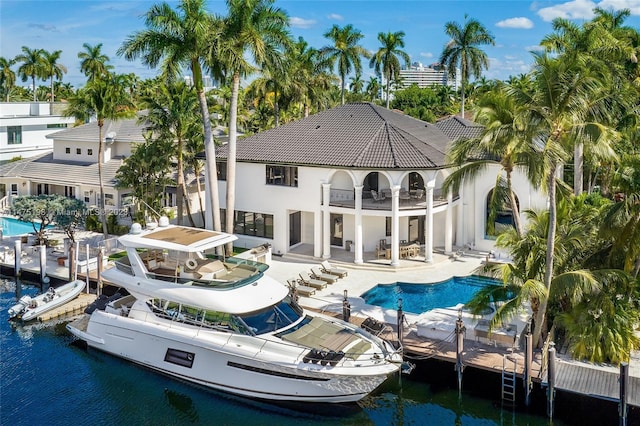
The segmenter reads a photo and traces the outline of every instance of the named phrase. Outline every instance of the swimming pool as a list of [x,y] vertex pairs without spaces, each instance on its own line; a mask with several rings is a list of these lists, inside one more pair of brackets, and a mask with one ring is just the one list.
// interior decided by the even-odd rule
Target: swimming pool
[[23,222],[18,220],[14,218],[6,217],[0,217],[0,227],[2,230],[3,236],[14,236],[26,234],[34,232],[34,229],[31,223]]
[[449,307],[468,302],[480,288],[490,285],[501,285],[500,281],[490,278],[479,276],[465,276],[463,277],[453,277],[447,280],[431,284],[416,284],[399,282],[391,284],[379,284],[366,292],[361,296],[367,304],[379,306],[394,310],[398,308],[398,299],[402,298],[403,311],[418,314],[437,308]]

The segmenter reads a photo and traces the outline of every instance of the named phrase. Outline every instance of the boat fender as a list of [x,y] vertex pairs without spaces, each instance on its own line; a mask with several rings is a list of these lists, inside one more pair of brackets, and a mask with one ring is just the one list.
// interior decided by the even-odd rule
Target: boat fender
[[198,266],[197,261],[193,259],[190,259],[186,261],[186,266],[190,269],[194,269]]

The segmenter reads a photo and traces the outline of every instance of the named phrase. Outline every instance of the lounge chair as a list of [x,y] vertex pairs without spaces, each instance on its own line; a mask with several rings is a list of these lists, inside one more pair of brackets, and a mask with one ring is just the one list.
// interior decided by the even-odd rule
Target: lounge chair
[[294,278],[290,279],[287,280],[287,281],[292,292],[294,292],[302,296],[308,297],[315,294],[315,288],[304,285],[299,285],[297,280]]
[[311,287],[317,289],[322,289],[326,288],[327,284],[325,281],[311,277],[309,273],[303,272],[302,271],[299,275],[300,277],[300,281],[306,286]]
[[348,275],[348,271],[347,270],[335,267],[332,266],[329,261],[323,261],[321,264],[321,268],[322,272],[337,276],[340,278],[344,277]]
[[371,194],[374,201],[382,201],[386,198],[383,192],[382,191],[378,192],[374,190],[371,190]]
[[330,284],[332,284],[336,282],[338,278],[334,275],[328,274],[323,272],[318,268],[313,267],[315,268],[311,268],[311,277],[317,279],[324,281],[325,281]]

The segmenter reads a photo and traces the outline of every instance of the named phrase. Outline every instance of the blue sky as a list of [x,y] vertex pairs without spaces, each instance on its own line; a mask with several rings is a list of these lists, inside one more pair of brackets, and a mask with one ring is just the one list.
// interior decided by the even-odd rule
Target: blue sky
[[[490,68],[483,74],[487,78],[503,79],[528,72],[532,59],[531,50],[537,50],[541,39],[551,32],[551,21],[558,16],[580,23],[592,18],[592,9],[597,6],[607,10],[629,8],[633,12],[625,24],[640,29],[640,0],[565,1],[483,0],[468,1],[446,0],[340,0],[277,0],[275,4],[285,10],[290,18],[291,32],[294,37],[302,36],[314,47],[319,48],[331,43],[322,35],[335,24],[342,26],[351,24],[364,35],[362,45],[372,52],[379,48],[377,37],[378,32],[405,31],[405,51],[410,55],[412,62],[421,62],[426,65],[436,62],[448,39],[444,33],[445,22],[453,21],[462,24],[466,15],[479,21],[495,36],[496,45],[484,48],[490,59]],[[0,57],[12,58],[19,54],[22,46],[63,51],[61,61],[69,70],[62,80],[78,87],[85,83],[85,77],[80,73],[78,55],[84,42],[94,45],[102,42],[104,53],[108,55],[117,72],[124,73],[133,72],[143,78],[152,77],[157,73],[136,62],[129,62],[117,56],[116,51],[128,35],[144,28],[143,14],[157,1],[129,0],[122,1],[70,0],[0,0]],[[208,8],[212,13],[226,14],[225,2],[209,0]],[[373,72],[368,67],[368,62],[363,62],[363,77],[366,81]],[[179,2],[168,1],[174,8]]]

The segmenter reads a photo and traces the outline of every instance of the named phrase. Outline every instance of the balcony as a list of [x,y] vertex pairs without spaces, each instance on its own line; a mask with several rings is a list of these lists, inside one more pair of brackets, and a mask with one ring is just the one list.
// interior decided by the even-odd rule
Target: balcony
[[[415,210],[426,209],[426,191],[422,190],[411,191],[401,190],[399,198],[399,210]],[[381,194],[385,197],[380,196],[378,200],[374,199],[372,192],[363,192],[362,207],[363,210],[378,210],[391,211],[392,207],[392,198],[390,188],[376,192]],[[355,203],[354,190],[336,189],[330,189],[330,205],[336,207],[355,208]],[[447,204],[446,197],[443,197],[440,190],[434,190],[434,207]]]

